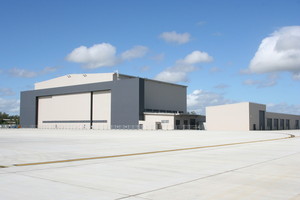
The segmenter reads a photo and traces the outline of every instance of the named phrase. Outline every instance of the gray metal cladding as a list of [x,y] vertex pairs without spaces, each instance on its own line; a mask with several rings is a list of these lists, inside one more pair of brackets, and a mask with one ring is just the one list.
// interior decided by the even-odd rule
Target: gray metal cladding
[[111,125],[138,125],[139,118],[144,109],[144,80],[139,78],[131,78],[129,79],[118,80],[112,81],[78,85],[61,87],[45,89],[26,91],[21,92],[20,114],[21,122],[21,127],[31,127],[37,125],[38,111],[38,97],[55,95],[59,95],[79,93],[108,90],[111,90]]

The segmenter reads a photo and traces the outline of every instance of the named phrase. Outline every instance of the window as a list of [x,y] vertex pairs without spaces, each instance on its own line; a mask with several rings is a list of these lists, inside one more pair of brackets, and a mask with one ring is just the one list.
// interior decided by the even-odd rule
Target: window
[[295,129],[299,129],[299,120],[296,120],[295,125]]
[[180,120],[176,120],[176,126],[179,126],[180,124]]

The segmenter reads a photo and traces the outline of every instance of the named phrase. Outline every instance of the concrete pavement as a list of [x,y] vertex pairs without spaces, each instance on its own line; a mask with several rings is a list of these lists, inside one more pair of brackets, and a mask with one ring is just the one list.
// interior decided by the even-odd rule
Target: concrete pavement
[[10,129],[0,130],[0,166],[10,166],[6,168],[0,168],[0,199],[125,199],[129,200],[154,199],[300,199],[300,137],[294,138],[236,145],[211,147],[198,149],[120,157],[79,161],[27,166],[12,166],[15,164],[103,156],[155,151],[173,149],[225,144],[263,140],[286,138],[285,132],[300,136],[300,131],[268,132],[218,132],[196,131],[110,131],[98,132],[94,131],[64,130]]

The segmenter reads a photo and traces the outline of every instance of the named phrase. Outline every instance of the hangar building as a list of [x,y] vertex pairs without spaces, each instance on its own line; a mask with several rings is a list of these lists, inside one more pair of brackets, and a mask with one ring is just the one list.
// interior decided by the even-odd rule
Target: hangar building
[[206,108],[206,130],[215,130],[225,131],[223,130],[233,131],[264,130],[280,130],[295,129],[299,129],[300,116],[298,115],[285,114],[269,112],[266,111],[266,105],[248,102],[244,102],[242,103],[230,104],[215,106],[211,106]]
[[37,83],[34,90],[21,92],[21,102],[20,109],[21,127],[58,128],[117,129],[175,129],[191,128],[198,129],[202,126],[205,116],[191,115],[187,114],[186,90],[186,86],[131,76],[115,73],[99,73],[97,74],[72,74]]

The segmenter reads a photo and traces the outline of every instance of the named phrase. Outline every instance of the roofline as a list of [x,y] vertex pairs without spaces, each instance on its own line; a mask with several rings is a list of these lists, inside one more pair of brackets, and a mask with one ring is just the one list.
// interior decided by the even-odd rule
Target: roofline
[[177,86],[179,86],[187,88],[187,86],[185,85],[177,84],[163,81],[157,80],[135,76],[124,74],[119,73],[115,72],[110,72],[112,73],[81,73],[73,74],[75,73],[70,74],[66,74],[62,76],[55,77],[44,81],[36,82],[33,84],[38,84],[44,82],[58,78],[70,75],[72,76],[73,75],[79,75],[88,74],[86,75],[93,74],[108,74],[117,75],[117,74],[121,76],[124,76],[130,78],[141,78],[145,80],[161,83],[166,84]]
[[283,113],[273,112],[266,111],[266,113],[271,114],[283,115],[287,115],[296,117],[300,117],[300,115],[294,114]]
[[171,85],[179,86],[183,87],[187,87],[189,86],[178,84],[173,83],[162,81],[152,79],[144,78],[146,80],[157,82]]
[[[161,83],[173,85],[178,86],[187,87],[189,87],[185,85],[172,83],[158,80],[146,78],[142,78],[149,81],[152,81]],[[133,76],[124,74],[120,74],[119,72],[119,75],[125,76],[133,78],[141,78],[143,77]],[[115,71],[114,74],[117,74]]]
[[266,106],[266,104],[257,103],[253,102],[245,101],[244,102],[240,102],[230,103],[217,105],[209,106],[206,107],[211,107],[224,106],[228,106],[226,105],[230,106],[228,105],[242,104],[248,103],[249,104],[254,104],[264,106]]

